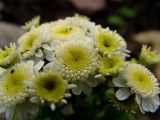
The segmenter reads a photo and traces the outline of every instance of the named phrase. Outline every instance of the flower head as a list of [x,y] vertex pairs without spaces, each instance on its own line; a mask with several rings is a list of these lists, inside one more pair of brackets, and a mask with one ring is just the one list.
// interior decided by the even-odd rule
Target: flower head
[[149,112],[155,112],[158,108],[160,105],[159,96],[158,98],[159,90],[160,90],[159,87],[158,81],[155,77],[148,69],[141,65],[133,63],[129,63],[124,70],[119,76],[119,77],[113,79],[113,82],[116,86],[121,87],[116,93],[116,97],[120,100],[126,100],[131,94],[135,94],[135,98],[138,105],[142,113],[145,113],[145,111]]
[[36,95],[42,100],[53,103],[57,103],[58,102],[63,98],[64,98],[64,95],[66,90],[67,84],[65,80],[63,80],[63,78],[58,74],[53,73],[49,72],[43,72],[45,73],[40,73],[35,79],[34,84],[33,82],[33,87],[35,90]]
[[38,27],[40,23],[40,16],[35,16],[37,17],[32,18],[30,21],[26,22],[24,26],[21,27],[27,31],[31,30],[33,27]]
[[7,45],[5,50],[0,50],[0,66],[2,67],[6,67],[4,68],[9,67],[13,65],[17,62],[18,62],[18,53],[16,47],[16,45],[14,44],[10,44],[10,47],[7,47]]
[[107,29],[103,30],[105,29],[100,29],[98,33],[97,33],[95,37],[97,45],[97,46],[103,54],[110,56],[115,55],[119,55],[123,57],[127,55],[126,54],[125,52],[127,52],[126,45],[126,44],[123,38],[118,34],[114,31],[114,32],[110,30],[109,29],[108,27]]
[[65,20],[66,23],[69,24],[74,25],[80,28],[84,31],[85,35],[92,37],[94,37],[95,34],[101,26],[99,25],[95,25],[95,23],[90,21],[88,18],[82,16],[76,15],[73,17],[67,17]]
[[146,45],[145,44],[142,48],[140,55],[139,60],[140,63],[146,66],[154,65],[158,63],[160,63],[160,56],[158,54],[157,55],[155,51],[151,51],[151,49],[149,46],[148,49]]
[[36,29],[32,30],[28,32],[19,38],[18,45],[19,43],[19,48],[18,48],[20,53],[23,58],[27,58],[33,56],[36,50],[37,49],[41,46],[41,42],[39,38],[39,29]]
[[[60,73],[66,79],[70,81],[75,81],[79,80],[84,81],[88,78],[89,74],[90,74],[94,73],[98,66],[98,59],[99,59],[97,54],[91,43],[88,43],[87,40],[80,40],[76,39],[78,40],[72,40],[65,42],[57,47],[55,51],[55,53],[53,61],[53,69],[54,69]],[[83,39],[85,39],[84,37]]]
[[133,92],[137,93],[141,96],[145,98],[146,97],[152,97],[156,96],[159,92],[158,81],[152,73],[146,68],[141,65],[137,64],[129,64],[127,68],[126,69],[125,74],[123,75],[124,77],[127,81],[127,85],[130,86]]
[[101,65],[100,69],[100,73],[101,73],[105,75],[115,74],[118,73],[118,72],[122,66],[124,61],[123,60],[121,57],[117,56],[112,56],[111,58],[107,57],[103,57],[100,62]]
[[34,75],[33,71],[33,67],[30,65],[26,63],[22,62],[22,63],[17,64],[13,67],[10,69],[6,70],[4,74],[2,76],[0,82],[0,97],[1,95],[0,102],[0,106],[6,106],[8,107],[13,106],[24,101],[29,94],[28,93],[28,89],[25,84],[25,81],[32,79],[32,78]]
[[80,28],[74,25],[60,24],[61,25],[57,25],[53,26],[51,32],[52,30],[53,38],[56,39],[63,40],[67,40],[75,36],[80,35],[84,35],[84,31]]

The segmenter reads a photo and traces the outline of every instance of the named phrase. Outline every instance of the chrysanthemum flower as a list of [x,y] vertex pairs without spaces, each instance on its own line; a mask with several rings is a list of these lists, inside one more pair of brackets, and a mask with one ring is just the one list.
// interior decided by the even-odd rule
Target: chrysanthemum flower
[[56,51],[55,52],[56,57],[56,61],[54,61],[56,66],[57,71],[59,71],[67,80],[72,81],[80,80],[83,81],[87,78],[89,74],[91,74],[97,69],[98,61],[98,55],[97,55],[95,50],[94,50],[92,45],[84,41],[77,40],[77,41],[72,40],[72,41],[65,42],[65,43],[57,47]]
[[141,65],[137,64],[132,64],[130,63],[125,69],[121,75],[121,77],[114,78],[113,81],[113,82],[116,86],[121,87],[116,93],[116,97],[120,100],[124,100],[128,98],[131,94],[135,94],[136,101],[139,106],[139,107],[142,112],[142,113],[149,112],[155,112],[158,108],[160,104],[159,97],[158,98],[159,90],[160,90],[159,87],[158,81],[155,77],[148,69]]
[[141,47],[143,48],[142,49],[140,54],[139,61],[140,63],[146,66],[154,65],[158,63],[160,63],[160,55],[156,54],[156,51],[151,51],[151,49],[149,46],[148,49],[146,45],[145,45]]
[[64,98],[65,93],[67,86],[67,82],[58,74],[53,73],[49,72],[43,72],[45,73],[40,73],[35,79],[33,85],[33,89],[35,89],[36,96],[37,95],[40,99],[40,100],[49,102],[54,103],[60,102],[60,100]]
[[40,23],[40,16],[35,16],[37,17],[32,18],[30,21],[26,22],[24,26],[22,26],[23,29],[27,31],[31,30],[33,27],[38,27]]
[[52,27],[51,26],[51,30],[53,37],[53,39],[63,40],[67,40],[75,36],[80,35],[84,35],[84,31],[80,28],[78,26],[67,24],[60,24],[56,25]]
[[100,29],[97,33],[95,37],[96,41],[97,45],[96,43],[97,46],[104,55],[108,55],[109,57],[113,55],[118,55],[124,57],[128,54],[125,53],[129,51],[126,48],[126,43],[122,37],[117,33],[115,32],[117,31],[112,31],[108,29],[110,28],[105,28],[107,29]]
[[10,44],[10,47],[7,47],[6,45],[5,50],[0,50],[0,66],[2,67],[6,67],[4,68],[9,67],[13,65],[17,62],[18,62],[18,53],[16,47],[16,45],[14,44]]
[[103,57],[100,62],[100,66],[101,64],[100,69],[100,73],[104,74],[105,75],[109,75],[118,73],[118,72],[122,66],[124,62],[124,61],[121,57],[117,56],[112,56],[111,58],[107,57]]
[[90,21],[90,20],[85,17],[76,15],[77,16],[71,17],[67,17],[65,20],[66,23],[69,24],[77,26],[82,29],[85,33],[85,35],[92,37],[94,37],[95,34],[101,26],[99,25],[95,25],[95,23]]
[[48,67],[51,67],[52,65],[52,70],[57,72],[62,75],[65,79],[71,82],[80,83],[76,81],[80,81],[89,83],[93,84],[91,82],[95,83],[95,80],[90,80],[90,78],[95,78],[93,77],[88,77],[91,76],[95,76],[95,72],[98,68],[99,62],[99,57],[96,51],[93,47],[93,43],[89,40],[88,40],[84,37],[81,41],[78,37],[76,40],[73,40],[67,41],[60,45],[56,47],[55,52],[52,57],[53,62],[48,65]]
[[13,67],[10,69],[6,70],[6,71],[2,76],[0,79],[0,106],[4,106],[8,107],[13,106],[24,101],[28,95],[28,89],[25,84],[25,81],[30,80],[34,74],[33,71],[33,66],[30,65],[26,63],[21,63],[17,64]]
[[41,42],[39,38],[39,29],[34,29],[32,30],[20,37],[20,38],[18,42],[19,46],[19,48],[18,48],[20,53],[23,58],[27,58],[34,55],[34,54],[37,48],[38,49],[40,46],[41,48]]

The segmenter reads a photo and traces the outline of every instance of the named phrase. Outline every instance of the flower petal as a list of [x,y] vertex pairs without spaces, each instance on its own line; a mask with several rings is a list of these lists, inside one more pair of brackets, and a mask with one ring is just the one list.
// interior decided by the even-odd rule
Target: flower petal
[[77,87],[72,89],[73,94],[78,95],[80,95],[82,91],[83,87],[82,83],[80,82],[79,82],[74,83],[78,86]]
[[50,46],[46,44],[42,44],[42,47],[47,50],[50,51],[54,50],[50,47]]
[[127,87],[127,86],[124,79],[123,79],[119,77],[115,78],[111,81],[118,87]]
[[96,84],[98,84],[96,79],[87,79],[86,82],[89,86],[94,87],[98,85]]
[[127,88],[120,88],[116,93],[116,98],[117,96],[118,100],[124,100],[128,98],[131,94],[130,90]]
[[157,105],[160,106],[160,100],[158,96],[156,96],[153,98],[153,102]]
[[84,83],[83,86],[83,90],[82,88],[83,93],[87,95],[91,93],[92,91],[92,89],[88,84]]
[[6,120],[12,120],[15,112],[15,107],[10,107],[6,108]]
[[135,99],[138,105],[141,103],[141,99],[139,95],[137,94],[136,93]]
[[145,111],[150,112],[155,112],[158,108],[159,106],[155,104],[153,98],[148,98],[150,99],[142,99],[142,107]]
[[44,61],[40,61],[34,66],[35,70],[39,71],[43,66],[44,65]]
[[0,109],[0,113],[1,113],[5,112],[6,108],[7,107],[1,106]]
[[35,52],[36,57],[42,57],[43,55],[43,53],[41,49],[38,49],[36,53]]

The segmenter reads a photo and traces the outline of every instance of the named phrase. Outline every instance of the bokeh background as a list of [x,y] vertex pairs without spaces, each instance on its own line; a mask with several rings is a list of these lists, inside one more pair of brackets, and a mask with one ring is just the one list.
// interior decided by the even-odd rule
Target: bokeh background
[[[24,23],[34,17],[39,15],[41,18],[41,23],[55,20],[69,16],[72,16],[76,13],[87,16],[93,21],[97,24],[99,24],[105,27],[109,27],[113,30],[117,30],[125,39],[128,45],[128,49],[132,50],[131,56],[137,58],[139,53],[141,49],[142,44],[146,44],[152,46],[152,48],[157,50],[160,55],[160,0],[0,0],[0,48],[7,44],[18,39],[18,37],[24,33],[23,29],[20,28]],[[97,91],[92,95],[88,97],[82,95],[80,98],[76,97],[69,101],[75,103],[74,105],[70,104],[62,111],[61,109],[57,110],[53,115],[45,109],[48,113],[46,115],[55,116],[50,118],[45,119],[45,115],[40,117],[38,120],[49,120],[53,119],[58,120],[84,120],[88,119],[103,120],[121,120],[122,113],[123,115],[122,120],[134,120],[131,114],[127,114],[123,111],[118,111],[107,103],[105,99],[101,99],[104,94],[100,88],[96,88]],[[136,115],[136,120],[160,120],[160,112],[158,111],[154,114],[147,114],[146,116],[140,115],[138,111]],[[160,66],[157,66],[151,69],[156,75],[159,80],[160,78]],[[84,98],[82,101],[81,98]]]

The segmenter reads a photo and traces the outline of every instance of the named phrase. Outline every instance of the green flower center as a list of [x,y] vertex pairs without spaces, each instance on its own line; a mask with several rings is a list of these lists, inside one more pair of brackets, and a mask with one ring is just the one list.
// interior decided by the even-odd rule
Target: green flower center
[[54,102],[54,103],[58,102],[61,98],[63,98],[65,92],[66,86],[65,82],[62,78],[62,77],[57,74],[49,73],[43,73],[41,74],[36,78],[35,85],[36,94],[41,98],[49,102]]
[[10,53],[14,50],[13,48],[9,48],[7,49],[0,54],[0,61],[2,61],[7,57],[8,57]]
[[56,83],[52,80],[49,79],[44,82],[44,86],[41,87],[43,87],[49,91],[55,90],[53,89],[56,87]]
[[101,70],[100,71],[105,74],[108,73],[114,73],[118,72],[119,68],[122,66],[123,62],[123,61],[120,57],[116,56],[115,56],[111,58],[104,57],[106,58],[102,58],[101,63]]
[[114,52],[117,48],[118,47],[116,41],[115,42],[116,38],[112,35],[108,34],[104,32],[101,33],[96,36],[96,39],[98,46],[102,52],[111,53],[109,52]]
[[31,50],[34,46],[36,42],[38,39],[38,32],[34,32],[29,35],[27,37],[22,44],[22,52],[26,52]]

